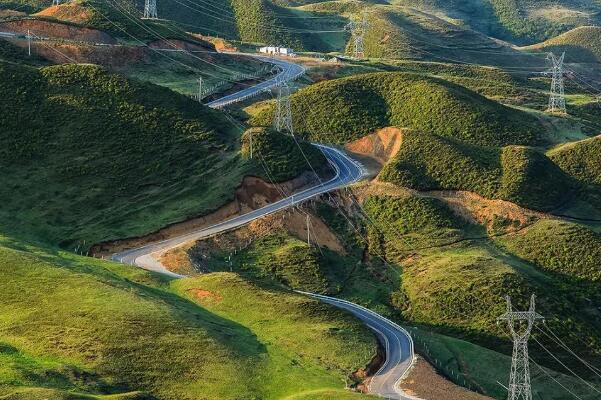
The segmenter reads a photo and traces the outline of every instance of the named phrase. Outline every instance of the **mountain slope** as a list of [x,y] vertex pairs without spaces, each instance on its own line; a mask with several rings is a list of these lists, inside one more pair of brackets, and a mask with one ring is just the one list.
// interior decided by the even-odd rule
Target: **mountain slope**
[[259,398],[274,399],[307,391],[327,389],[344,394],[342,381],[354,371],[365,366],[375,351],[375,339],[358,321],[318,302],[271,285],[257,284],[231,274],[217,274],[172,282],[165,278],[137,269],[39,247],[1,237],[0,254],[1,299],[0,346],[0,397],[10,399],[33,399],[44,395],[54,399],[179,400]]
[[[0,213],[0,227],[2,231],[38,239],[70,248],[86,248],[95,243],[150,233],[172,223],[211,212],[233,199],[235,191],[246,175],[265,176],[259,162],[242,157],[238,151],[239,133],[223,115],[162,87],[126,79],[90,65],[70,65],[46,67],[39,70],[7,63],[0,65],[0,87],[6,95],[0,101],[5,111],[0,118],[3,129],[0,133],[0,164],[5,172],[0,177],[0,198],[4,205]],[[276,178],[286,180],[298,176],[308,168],[303,164],[288,163]],[[267,145],[265,151],[273,152],[274,159],[280,158],[278,147],[272,149]],[[318,167],[325,164],[325,159],[317,157],[314,161]],[[277,147],[279,141],[276,135],[270,143]],[[284,149],[288,154],[297,151],[296,147]]]

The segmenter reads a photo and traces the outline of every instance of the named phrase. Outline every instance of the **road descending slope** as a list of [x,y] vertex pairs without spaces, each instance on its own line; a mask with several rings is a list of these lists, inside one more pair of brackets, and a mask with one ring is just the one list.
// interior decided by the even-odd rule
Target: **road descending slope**
[[413,400],[417,399],[402,392],[398,385],[399,381],[407,375],[414,361],[414,348],[412,339],[408,332],[393,322],[366,308],[350,302],[327,296],[299,291],[298,292],[315,298],[339,308],[346,310],[358,318],[374,331],[385,346],[386,356],[386,361],[371,379],[369,386],[369,392],[390,399]]
[[[213,236],[239,227],[258,219],[295,205],[324,193],[338,189],[359,181],[367,174],[364,168],[343,152],[330,146],[316,144],[322,151],[334,169],[336,175],[329,180],[261,208],[203,229],[196,230],[177,237],[114,254],[111,259],[127,264],[136,265],[142,268],[178,278],[184,277],[167,270],[158,260],[162,253],[188,242]],[[305,293],[327,303],[351,312],[377,334],[380,341],[385,345],[386,361],[373,377],[369,386],[369,392],[385,398],[407,400],[415,398],[405,395],[398,387],[399,381],[407,374],[414,360],[413,342],[407,331],[391,321],[363,307],[346,301],[324,296]],[[305,71],[302,67],[285,61],[261,58],[280,67],[281,71],[276,77],[208,104],[211,108],[219,108],[249,98],[274,86],[281,80],[294,80]]]

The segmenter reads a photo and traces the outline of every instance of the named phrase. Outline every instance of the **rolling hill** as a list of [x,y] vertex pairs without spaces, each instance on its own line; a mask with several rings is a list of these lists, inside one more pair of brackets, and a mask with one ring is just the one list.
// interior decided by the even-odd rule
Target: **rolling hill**
[[517,146],[509,146],[502,148],[484,148],[463,143],[455,140],[421,132],[414,131],[405,133],[399,152],[385,167],[379,176],[381,180],[420,190],[464,190],[473,191],[487,198],[508,200],[525,207],[544,211],[556,209],[573,196],[577,187],[574,182],[545,156],[529,148]]
[[598,22],[599,4],[592,0],[575,1],[571,0],[561,0],[557,1],[547,0],[456,0],[449,1],[438,0],[395,0],[395,4],[409,5],[425,9],[466,25],[486,35],[513,42],[517,44],[531,44],[548,39],[577,26],[590,25]]
[[[6,172],[2,174],[0,196],[5,205],[0,213],[0,225],[3,232],[27,236],[31,235],[43,241],[68,247],[86,247],[103,241],[147,234],[172,223],[211,212],[233,199],[235,190],[246,175],[265,176],[264,172],[257,160],[248,160],[239,154],[238,132],[222,115],[168,89],[110,74],[98,67],[89,65],[70,65],[46,67],[37,69],[2,62],[0,66],[0,84],[3,92],[10,95],[3,97],[2,104],[6,111],[0,119],[4,128],[0,133],[0,164]],[[289,163],[278,174],[277,179],[291,179],[307,169],[306,165]],[[293,155],[294,149],[264,146],[276,161],[279,149]],[[271,144],[278,146],[278,137],[273,135]],[[325,160],[317,158],[313,160],[318,167]],[[14,215],[19,215],[20,223],[14,224]]]
[[597,63],[601,62],[601,27],[593,26],[582,26],[574,29],[546,41],[542,43],[527,47],[524,49],[533,49],[560,54],[566,51],[566,61],[578,63]]
[[139,4],[131,0],[118,0],[106,2],[95,0],[79,0],[46,9],[48,2],[23,0],[23,1],[0,2],[0,7],[24,9],[29,12],[38,11],[37,18],[55,19],[92,27],[108,32],[126,41],[155,39],[181,37],[187,32],[191,32],[248,42],[290,46],[298,50],[336,50],[344,47],[346,34],[342,30],[346,19],[336,16],[325,18],[314,18],[312,13],[292,10],[275,4],[268,0],[237,0],[227,1],[211,0],[199,3],[188,0],[177,1],[171,0],[159,1],[157,6],[160,20],[140,20],[142,12]]
[[0,343],[0,397],[4,399],[81,399],[118,400],[279,398],[297,394],[309,393],[328,390],[344,398],[355,398],[341,387],[352,372],[365,367],[375,353],[375,338],[357,321],[318,302],[265,283],[261,284],[227,273],[213,274],[192,279],[173,281],[160,276],[110,262],[77,256],[54,249],[12,240],[2,235],[0,249],[1,302]]
[[[367,135],[377,129],[389,126],[418,129],[462,140],[469,143],[487,146],[494,146],[510,144],[533,144],[542,142],[542,126],[536,118],[523,112],[514,110],[490,100],[463,87],[440,79],[405,73],[374,73],[322,82],[301,90],[291,96],[295,130],[312,140],[343,144]],[[255,116],[251,122],[257,125],[270,125],[273,117],[273,107]]]

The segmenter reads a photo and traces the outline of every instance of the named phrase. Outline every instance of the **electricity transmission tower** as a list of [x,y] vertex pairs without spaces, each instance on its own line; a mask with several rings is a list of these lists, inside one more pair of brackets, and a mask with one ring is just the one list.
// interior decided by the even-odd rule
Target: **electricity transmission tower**
[[199,83],[198,90],[198,102],[201,103],[202,103],[203,87],[203,78],[201,77],[199,77],[198,82]]
[[156,19],[158,18],[157,13],[157,0],[145,0],[145,4],[143,18],[150,19]]
[[369,26],[367,19],[367,15],[364,13],[361,21],[351,21],[346,25],[345,30],[350,31],[352,36],[354,49],[353,50],[353,54],[356,59],[360,59],[364,58],[364,37],[367,30]]
[[287,82],[283,79],[278,79],[277,87],[278,89],[278,93],[275,113],[274,124],[276,131],[281,132],[287,131],[292,136],[294,136],[293,124],[290,97],[290,88]]
[[497,319],[500,321],[507,321],[508,326],[513,339],[513,353],[509,385],[508,400],[532,400],[532,394],[531,390],[528,348],[528,342],[533,327],[536,321],[540,319],[545,319],[541,315],[535,312],[535,295],[531,296],[530,307],[528,311],[513,311],[511,300],[509,296],[506,297],[507,305],[507,312]]
[[549,104],[547,112],[561,114],[567,114],[565,101],[564,84],[564,65],[565,51],[560,57],[556,57],[552,52],[548,55],[547,59],[551,62],[552,66],[548,73],[552,75],[552,80]]

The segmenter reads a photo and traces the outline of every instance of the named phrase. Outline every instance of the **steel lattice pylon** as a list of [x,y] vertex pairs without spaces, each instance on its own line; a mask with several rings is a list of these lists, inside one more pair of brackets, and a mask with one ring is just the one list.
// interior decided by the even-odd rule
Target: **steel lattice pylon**
[[[507,306],[507,312],[497,319],[500,321],[506,321],[510,330],[514,342],[510,378],[508,390],[508,400],[532,400],[528,348],[528,341],[530,337],[532,329],[536,321],[543,318],[541,315],[535,312],[535,295],[532,294],[529,311],[513,311],[510,297],[506,296]],[[516,326],[525,323],[522,327]]]
[[356,59],[364,59],[364,37],[369,25],[366,14],[363,14],[362,21],[352,21],[346,25],[345,30],[350,31],[353,39],[354,45],[354,49],[353,54]]
[[145,0],[145,4],[143,17],[149,19],[156,19],[158,18],[157,9],[157,0]]
[[277,85],[278,91],[274,122],[274,128],[279,132],[283,132],[287,131],[290,135],[294,136],[293,124],[290,100],[290,88],[287,82],[282,79],[278,79]]
[[547,111],[551,113],[563,114],[567,114],[565,99],[564,82],[564,67],[565,51],[560,57],[556,57],[552,52],[548,55],[547,59],[551,62],[552,66],[548,73],[552,75],[552,80],[548,110]]

